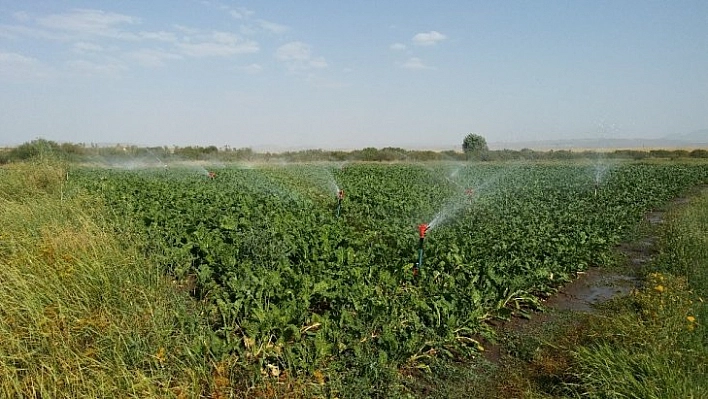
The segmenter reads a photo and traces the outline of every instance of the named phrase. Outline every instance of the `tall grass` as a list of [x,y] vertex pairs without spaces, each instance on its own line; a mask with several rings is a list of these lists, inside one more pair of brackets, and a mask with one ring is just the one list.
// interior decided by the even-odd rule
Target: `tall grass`
[[580,396],[592,398],[708,398],[708,305],[706,295],[708,291],[708,191],[704,190],[701,195],[692,199],[690,203],[670,211],[659,231],[660,253],[649,268],[644,286],[622,303],[625,307],[619,311],[598,318],[590,326],[588,334],[590,344],[579,347],[575,352],[576,362],[572,370],[580,384],[572,389]]
[[162,275],[155,264],[141,255],[131,237],[118,236],[104,216],[108,213],[99,200],[87,195],[76,194],[68,197],[65,192],[66,168],[45,164],[21,164],[0,168],[0,397],[193,397],[217,392],[227,384],[217,378],[226,372],[223,364],[215,365],[204,352],[209,329],[198,321],[198,308]]
[[675,210],[667,215],[667,222],[660,237],[661,253],[654,265],[656,271],[665,271],[687,277],[689,287],[705,299],[708,297],[708,188],[704,187],[702,191],[702,195],[693,199],[688,206]]

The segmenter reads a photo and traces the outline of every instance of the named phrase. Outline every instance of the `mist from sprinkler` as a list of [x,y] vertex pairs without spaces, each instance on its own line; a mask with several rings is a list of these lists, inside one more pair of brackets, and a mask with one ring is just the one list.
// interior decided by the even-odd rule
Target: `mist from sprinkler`
[[216,173],[212,170],[206,168],[210,165],[205,165],[193,163],[187,163],[180,165],[181,168],[185,168],[189,170],[193,170],[194,171],[200,175],[212,178],[216,176]]
[[611,170],[615,167],[614,162],[610,162],[601,154],[599,154],[593,163],[591,171],[593,179],[594,191],[594,195],[597,196],[601,187],[607,181],[607,177]]
[[145,148],[147,152],[151,155],[160,163],[163,168],[167,168],[169,166],[164,162],[155,154],[148,148]]
[[119,157],[101,157],[97,160],[92,160],[99,163],[99,166],[112,169],[127,170],[141,170],[155,167],[155,163],[151,159],[147,159],[143,156],[138,156],[127,159]]
[[[426,166],[425,168],[432,172],[440,180],[444,180],[453,186],[457,194],[465,194],[468,198],[473,192],[484,191],[489,186],[497,182],[501,176],[509,173],[510,168],[508,167],[494,172],[490,175],[484,172],[486,168],[481,168],[477,166],[472,166],[456,162],[445,165],[447,168],[442,175],[439,169],[437,170]],[[516,166],[521,163],[515,163],[510,166]]]
[[[335,178],[331,165],[308,165],[305,170],[304,176],[322,190],[324,190],[334,196],[336,200],[336,207],[335,214],[338,219],[341,215],[342,205],[345,195],[344,190],[340,187]],[[342,170],[344,164],[335,164],[333,168]]]
[[252,165],[248,165],[252,167],[241,168],[239,175],[239,181],[247,185],[250,189],[276,197],[283,201],[287,201],[295,205],[301,206],[306,203],[308,207],[314,204],[311,200],[278,179],[272,177],[271,173],[276,170],[286,167],[281,165],[256,168]]
[[[334,192],[335,196],[341,201],[343,198],[344,192],[340,188],[336,181],[336,180],[332,172],[329,168],[323,168],[324,172],[323,176],[327,186],[330,192]],[[340,200],[340,193],[342,197]]]
[[501,177],[510,172],[504,169],[496,172],[478,184],[474,185],[466,185],[452,179],[458,176],[459,169],[444,177],[459,188],[459,192],[448,199],[430,222],[418,225],[418,234],[419,238],[418,251],[418,261],[415,263],[413,271],[415,276],[418,275],[423,264],[424,252],[424,242],[427,234],[457,214],[457,213],[470,206],[483,195],[491,191],[492,187],[499,181]]
[[451,178],[457,176],[457,173],[445,177],[457,187],[458,192],[446,200],[444,204],[431,221],[427,223],[428,230],[434,229],[456,215],[461,211],[469,206],[483,195],[489,192],[493,186],[497,183],[503,174],[508,173],[506,170],[500,170],[479,183],[475,184],[471,182],[460,183],[458,179],[454,180]]
[[207,166],[200,164],[189,162],[184,163],[180,163],[176,165],[177,169],[186,171],[197,174],[203,176],[211,178],[210,173],[215,173],[207,169]]

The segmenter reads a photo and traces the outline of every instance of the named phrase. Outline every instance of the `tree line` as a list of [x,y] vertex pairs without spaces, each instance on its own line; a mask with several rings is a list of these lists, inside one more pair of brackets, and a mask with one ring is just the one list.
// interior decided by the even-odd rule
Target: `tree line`
[[484,142],[475,139],[463,143],[463,151],[453,151],[411,150],[395,147],[376,148],[372,147],[348,151],[315,149],[279,152],[257,152],[249,148],[219,148],[215,146],[157,147],[142,147],[130,145],[102,146],[71,143],[58,143],[50,140],[36,139],[12,148],[0,149],[0,164],[25,160],[50,158],[74,162],[99,162],[103,158],[118,159],[128,159],[143,158],[164,162],[182,160],[234,162],[343,162],[348,161],[383,162],[465,161],[470,160],[487,161],[536,160],[571,160],[604,157],[610,159],[632,159],[637,160],[655,158],[677,159],[682,158],[708,158],[708,150],[704,149],[685,150],[681,149],[674,150],[656,149],[649,150],[621,149],[610,151],[590,151],[552,150],[542,151],[525,148],[520,150],[503,149],[499,150],[489,150]]

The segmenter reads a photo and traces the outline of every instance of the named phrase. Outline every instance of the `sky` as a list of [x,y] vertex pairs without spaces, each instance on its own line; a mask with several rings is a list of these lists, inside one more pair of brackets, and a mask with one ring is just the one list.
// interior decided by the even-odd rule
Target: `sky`
[[481,134],[489,143],[586,138],[660,138],[708,128],[708,1],[595,0],[549,1],[406,0],[372,1],[173,0],[129,1],[0,0],[0,146],[18,144],[38,138],[73,143],[124,143],[153,146],[215,145],[220,147],[353,149],[367,147],[444,148],[460,146],[466,133]]

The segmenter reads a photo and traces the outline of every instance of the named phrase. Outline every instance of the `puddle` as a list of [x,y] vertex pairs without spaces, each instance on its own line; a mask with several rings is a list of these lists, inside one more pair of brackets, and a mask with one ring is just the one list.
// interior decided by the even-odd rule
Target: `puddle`
[[[599,268],[592,268],[580,275],[577,279],[563,287],[560,291],[545,301],[546,311],[534,313],[530,319],[515,317],[507,321],[496,321],[490,322],[497,330],[525,334],[533,334],[533,329],[541,324],[558,319],[559,315],[564,312],[592,313],[597,310],[596,306],[619,296],[628,295],[631,291],[638,284],[638,280],[634,277],[606,271]],[[499,364],[502,360],[504,351],[502,344],[488,342],[484,340],[480,340],[485,348],[482,356],[488,361]]]
[[[507,321],[496,320],[489,322],[502,338],[499,342],[489,342],[483,338],[479,340],[485,349],[482,353],[483,358],[490,363],[505,366],[507,356],[516,356],[509,350],[515,348],[505,336],[528,336],[531,342],[544,324],[561,320],[567,315],[576,320],[579,315],[600,311],[598,305],[618,297],[627,295],[642,282],[630,274],[640,275],[644,266],[652,261],[657,252],[658,239],[649,232],[650,236],[619,244],[616,248],[617,253],[624,255],[629,270],[624,274],[609,271],[599,268],[592,268],[583,273],[574,281],[566,285],[544,302],[547,312],[535,312],[530,319],[515,317]],[[645,214],[644,218],[652,227],[665,222],[666,214],[665,210],[655,210]],[[690,198],[680,197],[673,200],[672,204],[684,204],[690,202]],[[708,191],[708,185],[704,185],[699,189]]]
[[546,304],[549,308],[559,310],[569,310],[581,312],[593,312],[596,308],[593,306],[600,304],[616,297],[629,294],[632,289],[636,287],[637,279],[630,276],[613,273],[605,272],[598,269],[590,269],[576,280],[562,288],[556,295],[548,300]]
[[662,212],[654,212],[647,214],[646,218],[649,223],[653,225],[658,224],[660,224],[664,222],[664,213]]
[[[496,330],[525,334],[533,334],[533,328],[549,321],[557,320],[560,314],[567,312],[590,313],[597,311],[597,306],[614,298],[627,295],[639,284],[639,280],[632,276],[609,271],[599,268],[592,268],[583,273],[579,273],[578,278],[560,289],[557,293],[546,300],[544,304],[548,311],[533,314],[530,320],[516,317],[506,321],[494,321],[490,323]],[[638,239],[634,241],[621,243],[615,249],[626,257],[627,265],[638,272],[646,264],[651,262],[657,251],[658,242],[655,235]],[[486,349],[483,355],[489,362],[498,363],[502,361],[503,346],[498,343],[490,343],[482,340]],[[662,210],[656,210],[645,214],[644,218],[652,225],[658,225],[665,222],[666,212]],[[673,200],[673,204],[683,204],[691,201],[687,198],[681,197]]]

